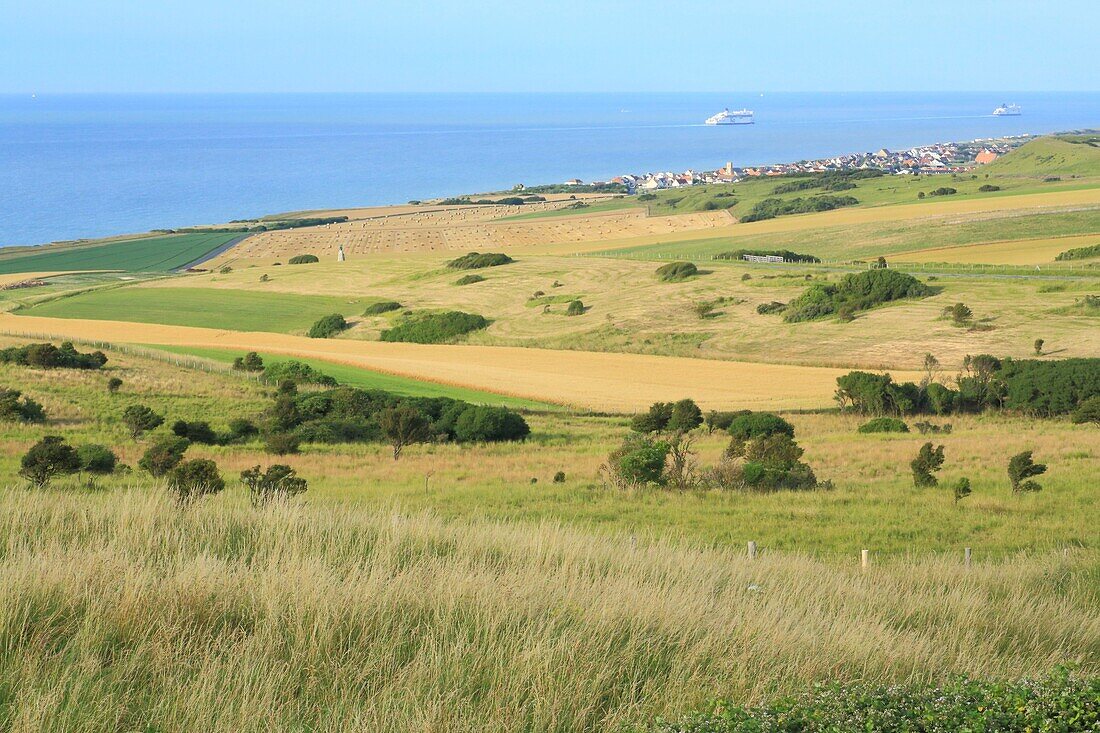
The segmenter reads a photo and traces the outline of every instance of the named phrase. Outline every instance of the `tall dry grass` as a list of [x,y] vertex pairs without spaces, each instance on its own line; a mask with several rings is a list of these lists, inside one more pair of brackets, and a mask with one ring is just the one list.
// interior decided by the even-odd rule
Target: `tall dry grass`
[[907,559],[878,563],[865,575],[850,563],[777,555],[750,561],[739,552],[595,535],[553,524],[446,522],[428,515],[387,514],[362,508],[299,506],[253,511],[236,491],[180,512],[159,492],[136,488],[100,494],[3,490],[0,500],[0,729],[16,731],[271,731],[604,731],[698,705],[715,694],[753,700],[821,679],[932,680],[953,673],[1017,676],[1071,660],[1100,671],[1100,564],[1095,553],[1039,555],[967,567],[947,559]]

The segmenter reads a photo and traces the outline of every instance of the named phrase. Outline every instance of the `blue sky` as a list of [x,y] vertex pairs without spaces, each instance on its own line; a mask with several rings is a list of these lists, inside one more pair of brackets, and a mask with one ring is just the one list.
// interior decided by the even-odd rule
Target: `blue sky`
[[1100,90],[1100,3],[1095,0],[583,0],[436,0],[325,0],[286,2],[233,0],[0,0],[0,92],[456,91],[659,91],[1002,90],[1025,91]]

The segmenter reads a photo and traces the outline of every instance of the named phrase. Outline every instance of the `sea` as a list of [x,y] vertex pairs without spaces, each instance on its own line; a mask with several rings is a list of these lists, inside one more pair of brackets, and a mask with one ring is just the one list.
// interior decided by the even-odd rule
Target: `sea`
[[[791,93],[731,92],[636,94],[376,94],[0,95],[0,246],[22,245],[221,222],[289,211],[401,203],[416,199],[508,189],[513,185],[600,180],[626,173],[717,169],[728,161],[739,167],[938,142],[1100,127],[1100,93]],[[755,125],[710,127],[702,124],[707,117],[726,108],[755,110]],[[995,118],[990,112],[1001,103],[1020,104],[1023,115]]]

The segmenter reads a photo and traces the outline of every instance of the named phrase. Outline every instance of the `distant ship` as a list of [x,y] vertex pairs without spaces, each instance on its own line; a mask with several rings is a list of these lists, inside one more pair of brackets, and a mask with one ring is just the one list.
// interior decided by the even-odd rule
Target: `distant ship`
[[992,114],[995,116],[1021,116],[1021,109],[1019,105],[1013,104],[1003,104],[994,110]]
[[730,111],[728,108],[710,117],[705,122],[706,125],[721,125],[750,124],[754,124],[754,115],[753,111],[745,109]]

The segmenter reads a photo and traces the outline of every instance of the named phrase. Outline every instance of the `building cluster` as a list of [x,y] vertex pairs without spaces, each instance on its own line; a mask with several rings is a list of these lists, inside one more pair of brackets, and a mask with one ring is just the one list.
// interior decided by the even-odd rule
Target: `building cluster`
[[[904,175],[964,172],[997,159],[1002,155],[1034,138],[1029,135],[979,139],[966,142],[940,143],[893,151],[884,148],[874,152],[864,152],[790,163],[743,167],[734,166],[732,162],[715,171],[654,172],[641,174],[625,174],[606,181],[592,182],[596,185],[611,183],[624,185],[630,194],[708,184],[735,183],[751,177],[795,175],[866,169],[878,169],[890,174]],[[573,179],[567,184],[576,185],[583,184],[579,179]]]

